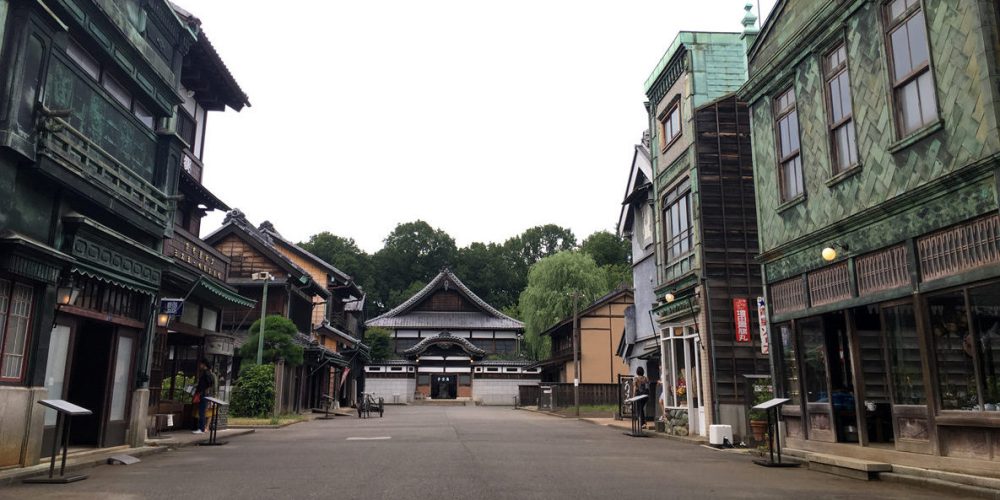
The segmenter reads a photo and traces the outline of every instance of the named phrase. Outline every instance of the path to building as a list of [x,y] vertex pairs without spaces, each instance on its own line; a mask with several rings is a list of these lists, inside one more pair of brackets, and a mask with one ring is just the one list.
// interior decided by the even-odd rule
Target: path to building
[[384,419],[361,420],[355,417],[309,422],[234,438],[228,445],[214,448],[191,447],[147,457],[142,463],[130,466],[104,466],[88,470],[90,479],[67,485],[20,485],[0,491],[0,498],[89,498],[107,500],[142,498],[329,498],[420,499],[735,498],[942,498],[941,494],[888,483],[856,481],[801,469],[767,469],[751,464],[747,456],[661,439],[634,439],[623,435],[619,429],[501,407],[389,407]]

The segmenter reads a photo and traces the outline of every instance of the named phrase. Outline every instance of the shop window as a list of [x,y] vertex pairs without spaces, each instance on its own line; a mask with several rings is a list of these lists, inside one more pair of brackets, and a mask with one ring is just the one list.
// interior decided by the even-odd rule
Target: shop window
[[801,356],[807,402],[829,402],[828,387],[828,368],[827,355],[825,347],[825,337],[821,318],[813,318],[801,321]]
[[979,402],[974,360],[975,341],[967,320],[967,313],[963,293],[959,291],[930,297],[927,300],[930,318],[931,331],[934,341],[934,351],[942,409],[949,410],[977,410]]
[[883,324],[887,346],[895,404],[914,405],[926,405],[926,398],[922,375],[923,367],[920,356],[919,341],[913,305],[902,305],[893,307],[888,307],[883,310]]
[[33,298],[33,290],[29,286],[0,278],[0,354],[0,380],[13,381],[20,381],[23,376]]
[[992,285],[971,289],[969,295],[975,330],[975,336],[974,353],[977,360],[979,384],[982,389],[982,410],[1000,412],[1000,283]]
[[875,305],[870,305],[854,308],[852,311],[854,326],[858,337],[860,360],[866,405],[877,403],[889,403],[890,399],[886,362],[883,353],[883,339],[879,307]]
[[781,354],[783,361],[782,374],[783,372],[784,396],[790,399],[789,404],[794,406],[801,403],[801,393],[799,375],[799,369],[796,354],[796,349],[793,331],[788,323],[777,326],[780,333],[781,349]]

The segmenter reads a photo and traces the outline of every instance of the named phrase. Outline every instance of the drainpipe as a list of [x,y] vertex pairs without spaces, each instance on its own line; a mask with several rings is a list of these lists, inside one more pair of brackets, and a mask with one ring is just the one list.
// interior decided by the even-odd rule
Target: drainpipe
[[700,277],[699,281],[703,290],[705,319],[707,339],[709,346],[709,360],[712,379],[711,385],[712,389],[711,414],[713,423],[718,423],[719,419],[719,409],[717,385],[717,380],[715,350],[715,346],[712,328],[712,323],[709,317],[710,311],[709,307],[710,301],[709,289],[706,278]]

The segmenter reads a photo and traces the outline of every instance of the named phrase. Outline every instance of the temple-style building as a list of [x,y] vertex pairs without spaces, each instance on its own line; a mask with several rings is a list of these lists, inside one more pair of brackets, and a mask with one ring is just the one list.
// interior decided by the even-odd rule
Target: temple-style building
[[465,399],[487,404],[512,404],[520,385],[538,384],[540,377],[540,368],[527,368],[530,362],[519,358],[519,346],[524,332],[524,324],[508,316],[486,303],[461,282],[450,270],[444,269],[422,290],[392,310],[367,322],[367,326],[391,330],[395,356],[391,359],[376,361],[366,367],[366,391],[389,402],[408,402],[417,399]]

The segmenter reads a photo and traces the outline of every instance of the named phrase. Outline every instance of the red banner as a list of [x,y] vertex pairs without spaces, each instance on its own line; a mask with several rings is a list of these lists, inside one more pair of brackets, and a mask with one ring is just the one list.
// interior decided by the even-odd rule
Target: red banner
[[748,300],[745,298],[737,298],[733,300],[733,305],[735,324],[735,338],[736,342],[748,343],[752,341],[750,332]]

